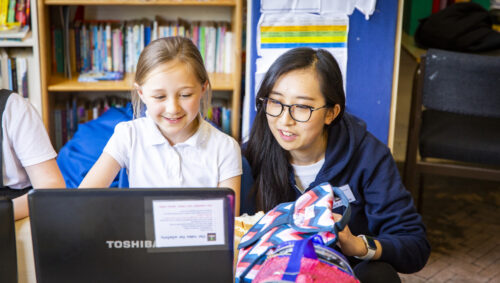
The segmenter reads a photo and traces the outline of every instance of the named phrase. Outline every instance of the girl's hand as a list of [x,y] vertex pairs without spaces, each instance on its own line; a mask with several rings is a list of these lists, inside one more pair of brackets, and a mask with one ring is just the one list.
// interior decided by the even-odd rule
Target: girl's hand
[[[366,247],[362,239],[352,234],[347,224],[344,229],[338,233],[338,240],[337,244],[341,250],[344,255],[349,256],[363,256],[368,252]],[[334,213],[333,212],[334,219],[337,223],[342,217],[342,215]]]

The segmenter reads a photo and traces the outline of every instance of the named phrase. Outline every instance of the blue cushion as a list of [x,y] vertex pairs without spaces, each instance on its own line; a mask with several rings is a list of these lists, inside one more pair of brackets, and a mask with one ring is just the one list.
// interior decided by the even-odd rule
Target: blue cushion
[[425,110],[422,114],[422,124],[420,138],[420,153],[422,157],[426,157],[441,158],[459,161],[476,163],[488,165],[500,165],[500,118],[491,118],[450,113],[432,110]]

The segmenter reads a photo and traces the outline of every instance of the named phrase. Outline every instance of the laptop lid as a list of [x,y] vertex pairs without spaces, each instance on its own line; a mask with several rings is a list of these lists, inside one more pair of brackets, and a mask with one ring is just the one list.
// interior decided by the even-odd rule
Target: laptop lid
[[28,194],[37,282],[223,282],[233,282],[234,191],[223,188],[169,189],[114,189],[34,190]]
[[16,248],[15,227],[12,200],[6,198],[0,197],[0,282],[17,282],[17,261]]

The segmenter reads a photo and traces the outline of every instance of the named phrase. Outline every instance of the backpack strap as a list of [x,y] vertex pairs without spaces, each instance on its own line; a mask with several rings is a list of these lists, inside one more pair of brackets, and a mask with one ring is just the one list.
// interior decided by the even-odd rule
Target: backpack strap
[[13,91],[5,89],[0,89],[0,187],[4,187],[3,180],[3,129],[2,127],[3,113],[5,109],[6,104],[9,97],[13,92]]

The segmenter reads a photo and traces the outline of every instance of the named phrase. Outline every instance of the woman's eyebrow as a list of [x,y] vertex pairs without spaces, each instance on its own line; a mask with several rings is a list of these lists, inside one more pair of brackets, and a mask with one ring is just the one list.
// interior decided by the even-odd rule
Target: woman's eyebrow
[[[299,96],[295,96],[292,98],[299,99],[310,101],[315,101],[315,99],[308,96],[304,96],[300,95]],[[276,91],[272,91],[271,90],[270,95],[272,94],[281,96],[285,96],[281,93]]]

